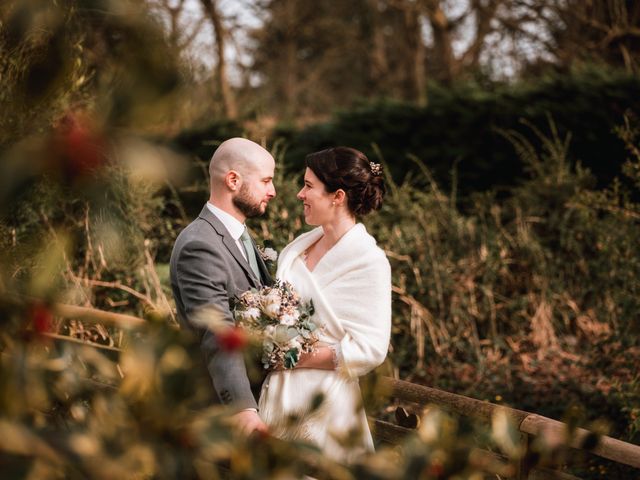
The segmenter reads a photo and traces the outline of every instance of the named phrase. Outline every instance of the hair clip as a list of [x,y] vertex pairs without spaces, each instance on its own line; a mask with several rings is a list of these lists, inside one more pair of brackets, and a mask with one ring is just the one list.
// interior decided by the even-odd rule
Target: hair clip
[[379,163],[369,162],[370,167],[373,174],[373,175],[377,176],[381,174],[381,170],[382,170],[381,166]]

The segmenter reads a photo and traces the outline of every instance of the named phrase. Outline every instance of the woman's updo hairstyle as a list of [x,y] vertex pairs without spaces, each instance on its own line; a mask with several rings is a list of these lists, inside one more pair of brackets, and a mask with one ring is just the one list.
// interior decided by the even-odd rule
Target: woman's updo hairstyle
[[306,165],[324,185],[327,192],[332,193],[340,189],[345,191],[347,198],[347,205],[351,213],[357,216],[363,216],[374,210],[378,210],[381,206],[386,189],[383,179],[381,164],[371,163],[363,153],[355,149],[347,147],[335,147],[306,155],[305,161]]

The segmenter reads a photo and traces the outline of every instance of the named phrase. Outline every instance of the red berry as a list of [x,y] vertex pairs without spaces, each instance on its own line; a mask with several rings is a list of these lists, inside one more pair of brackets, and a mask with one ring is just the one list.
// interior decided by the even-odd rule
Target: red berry
[[235,326],[233,327],[227,328],[217,333],[217,337],[218,343],[223,350],[228,351],[233,351],[241,349],[245,347],[248,340],[245,331],[241,328]]
[[442,463],[436,461],[436,462],[431,463],[429,467],[429,471],[428,472],[430,476],[433,476],[437,478],[442,476],[444,473],[444,468],[442,464]]
[[72,112],[65,115],[60,121],[56,129],[54,143],[55,151],[60,159],[62,172],[68,179],[73,180],[87,176],[103,165],[105,160],[104,139],[94,127],[90,117],[79,113]]
[[30,314],[31,321],[34,329],[37,333],[43,333],[50,332],[53,321],[53,315],[49,309],[45,305],[41,304],[36,304],[31,307]]

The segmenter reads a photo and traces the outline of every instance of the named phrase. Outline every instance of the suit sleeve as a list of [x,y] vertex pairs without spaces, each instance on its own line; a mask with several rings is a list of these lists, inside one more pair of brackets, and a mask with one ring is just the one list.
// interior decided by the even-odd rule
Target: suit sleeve
[[195,314],[204,307],[215,307],[222,315],[223,321],[230,326],[234,326],[234,320],[229,307],[228,282],[228,270],[220,253],[209,244],[201,241],[191,241],[184,245],[179,255],[177,263],[177,282],[181,297],[184,304],[187,321],[200,337],[200,347],[204,355],[208,371],[219,399],[222,403],[231,404],[238,409],[257,408],[256,400],[252,393],[242,352],[238,350],[228,351],[221,349],[212,331],[194,324],[193,319]]

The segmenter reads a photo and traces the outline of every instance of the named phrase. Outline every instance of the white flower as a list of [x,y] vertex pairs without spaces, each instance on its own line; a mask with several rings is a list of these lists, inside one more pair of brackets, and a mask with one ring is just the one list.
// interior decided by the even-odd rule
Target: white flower
[[237,320],[242,323],[250,323],[248,324],[255,323],[261,317],[261,313],[259,309],[254,307],[250,307],[245,310],[237,310],[235,314]]
[[263,298],[263,310],[265,314],[271,318],[277,318],[280,308],[281,303],[281,299],[277,292],[272,292]]
[[251,307],[249,308],[243,312],[243,316],[246,320],[251,321],[256,321],[260,318],[261,314],[260,310],[255,307]]
[[289,340],[288,331],[288,327],[281,325],[279,325],[275,327],[274,336],[274,341],[277,343],[281,345],[286,345]]
[[272,339],[276,331],[276,326],[274,325],[267,325],[264,330],[264,332],[265,336]]
[[270,261],[274,262],[278,259],[278,255],[277,251],[272,248],[266,247],[261,253],[262,257],[264,261]]
[[281,315],[287,315],[293,317],[296,321],[300,318],[300,314],[301,314],[299,309],[291,305],[287,305],[287,306],[282,308]]
[[263,310],[265,314],[269,317],[274,319],[277,318],[279,309],[279,305],[274,303],[270,303],[270,304],[265,305]]
[[280,317],[280,324],[288,326],[293,326],[297,323],[298,317],[298,315],[292,315],[288,313],[284,314]]
[[294,348],[298,350],[299,353],[302,349],[302,346],[300,342],[297,340],[297,336],[296,338],[292,339],[288,342],[288,346],[291,348]]

